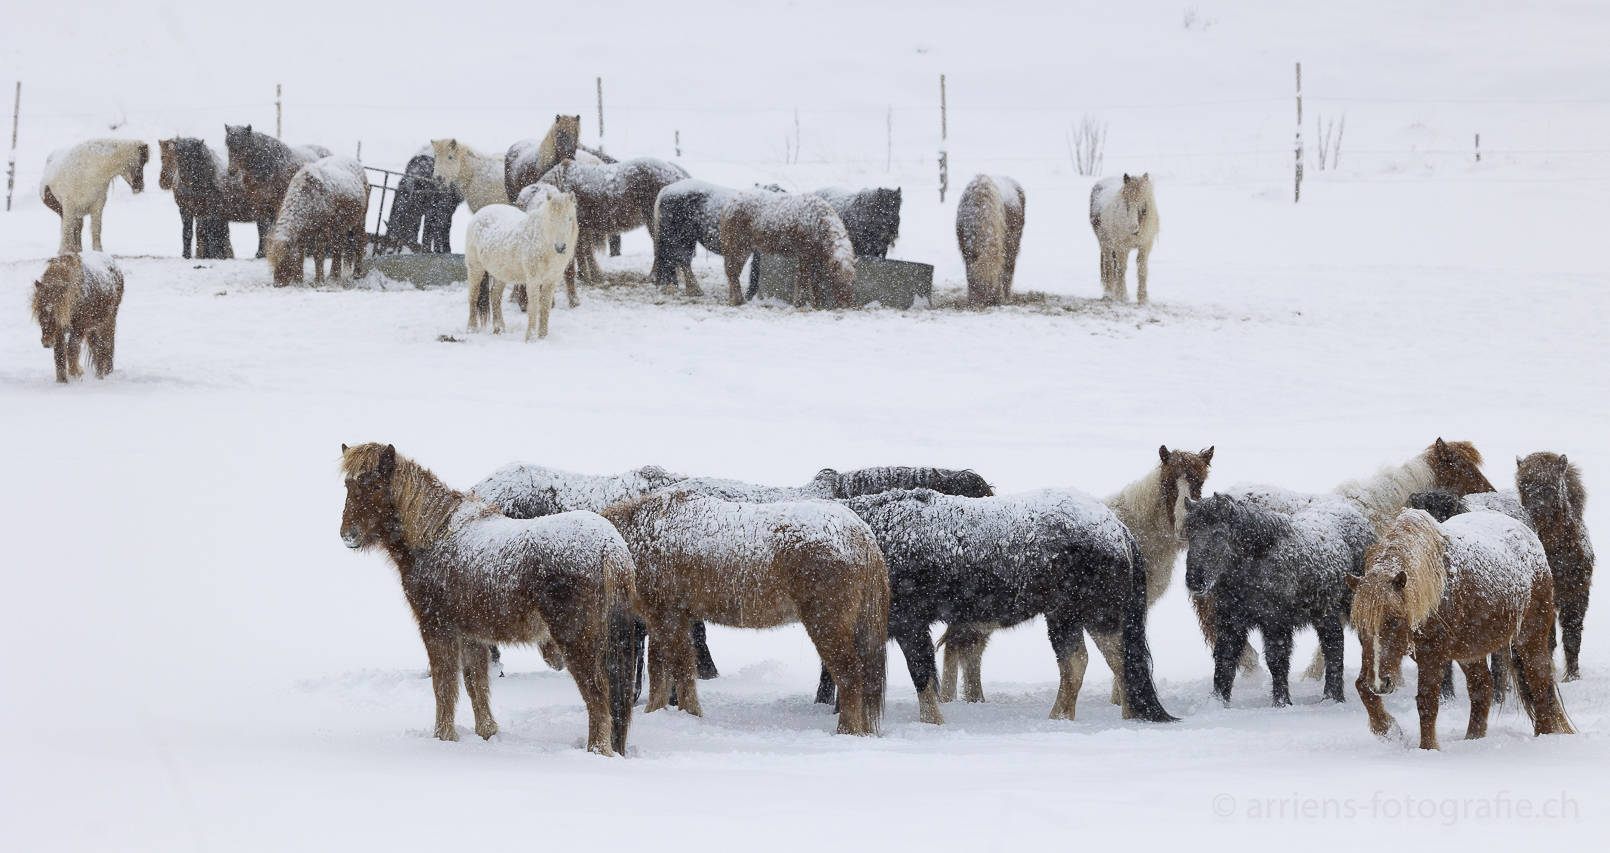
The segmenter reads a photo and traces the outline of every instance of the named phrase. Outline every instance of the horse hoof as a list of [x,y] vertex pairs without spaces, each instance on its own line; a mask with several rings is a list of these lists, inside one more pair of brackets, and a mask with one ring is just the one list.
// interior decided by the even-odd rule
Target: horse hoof
[[458,734],[455,727],[450,727],[445,729],[438,729],[435,734],[436,738],[443,741],[454,742],[459,740]]

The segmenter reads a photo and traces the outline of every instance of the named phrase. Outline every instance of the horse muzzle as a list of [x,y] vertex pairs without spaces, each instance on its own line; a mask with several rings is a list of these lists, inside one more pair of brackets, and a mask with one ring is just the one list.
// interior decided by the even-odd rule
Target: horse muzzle
[[1383,696],[1390,695],[1395,692],[1399,685],[1399,680],[1390,676],[1386,676],[1376,679],[1371,685],[1371,692],[1378,696]]
[[359,533],[342,530],[341,534],[341,538],[344,545],[350,549],[360,549],[363,545],[363,538]]

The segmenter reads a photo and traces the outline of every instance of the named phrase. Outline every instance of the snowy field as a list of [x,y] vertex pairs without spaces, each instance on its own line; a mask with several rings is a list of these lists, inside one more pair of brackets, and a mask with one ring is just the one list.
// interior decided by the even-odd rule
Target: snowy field
[[[1062,485],[1105,496],[1153,467],[1158,445],[1217,448],[1208,490],[1250,480],[1317,492],[1415,454],[1438,436],[1475,441],[1496,486],[1512,487],[1516,454],[1563,451],[1585,471],[1590,528],[1608,532],[1610,247],[1603,237],[1610,197],[1610,10],[1597,3],[1530,4],[1510,12],[1460,3],[1109,4],[1106,8],[1012,6],[977,21],[981,4],[765,3],[615,4],[608,14],[523,5],[475,22],[414,2],[348,10],[292,1],[272,20],[195,2],[130,13],[115,4],[63,3],[17,11],[0,35],[0,89],[24,80],[15,206],[0,226],[0,843],[4,850],[388,850],[645,845],[659,849],[1033,849],[1454,844],[1585,849],[1610,828],[1610,625],[1603,602],[1586,619],[1582,680],[1560,688],[1579,735],[1536,739],[1514,706],[1496,712],[1487,740],[1464,742],[1465,690],[1442,713],[1440,754],[1371,737],[1354,690],[1359,648],[1349,635],[1347,703],[1322,703],[1317,682],[1293,682],[1294,707],[1270,709],[1266,674],[1240,679],[1229,709],[1209,699],[1211,664],[1185,600],[1182,565],[1149,622],[1160,696],[1179,724],[1125,722],[1106,700],[1111,674],[1094,654],[1075,722],[1048,721],[1057,671],[1040,622],[997,635],[985,659],[986,705],[944,705],[945,726],[922,725],[901,656],[893,653],[883,737],[837,738],[829,709],[811,703],[818,665],[803,630],[710,632],[722,678],[699,686],[707,716],[637,715],[626,761],[582,753],[585,718],[574,684],[529,649],[509,649],[491,700],[503,733],[482,743],[461,702],[458,744],[435,741],[424,652],[389,562],[341,547],[339,444],[385,440],[461,489],[513,459],[600,474],[652,463],[690,474],[799,485],[820,469],[905,464],[974,468],[1004,493]],[[653,293],[644,233],[603,264],[612,281],[555,310],[549,339],[526,345],[517,308],[506,335],[466,334],[464,289],[271,287],[266,262],[180,260],[176,209],[148,166],[144,195],[114,184],[103,239],[127,275],[113,376],[59,388],[25,302],[60,227],[37,194],[45,154],[88,137],[201,135],[221,149],[223,122],[274,127],[273,84],[285,84],[285,136],[396,169],[427,140],[452,135],[491,152],[544,132],[556,112],[583,114],[583,144],[597,144],[595,77],[603,76],[609,152],[677,159],[696,176],[726,184],[903,186],[905,225],[891,256],[937,264],[936,308],[814,312]],[[1099,304],[1096,250],[1064,134],[1085,113],[1109,123],[1106,172],[1151,172],[1162,218],[1148,306]],[[1016,176],[1029,196],[1017,305],[983,312],[954,307],[963,278],[952,225],[959,188],[979,170]],[[1291,203],[1292,62],[1303,61],[1308,168],[1301,205]],[[938,203],[938,74],[948,75],[951,194]],[[1341,169],[1317,169],[1317,120],[1346,112]],[[1386,702],[1407,730],[1416,731],[1411,692]],[[700,254],[706,293],[721,291],[719,266]],[[256,236],[235,225],[235,252],[249,259]]]

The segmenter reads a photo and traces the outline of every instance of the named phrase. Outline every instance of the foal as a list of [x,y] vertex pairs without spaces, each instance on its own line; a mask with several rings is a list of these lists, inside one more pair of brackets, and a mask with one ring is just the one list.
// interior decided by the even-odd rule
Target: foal
[[54,350],[57,383],[82,376],[79,359],[81,344],[88,343],[89,363],[98,378],[104,378],[113,368],[116,319],[124,288],[122,275],[111,256],[93,252],[69,252],[50,260],[42,277],[36,281],[32,299],[32,312],[41,329],[41,343],[45,348]]

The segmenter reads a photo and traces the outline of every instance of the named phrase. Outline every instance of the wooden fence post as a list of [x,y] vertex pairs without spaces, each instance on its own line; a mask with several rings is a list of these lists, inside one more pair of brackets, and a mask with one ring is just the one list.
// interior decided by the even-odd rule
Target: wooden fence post
[[13,133],[11,143],[10,153],[8,158],[6,210],[11,211],[16,167],[16,149],[18,138],[18,130],[20,115],[20,101],[21,83],[19,79],[16,85],[16,91],[14,109]]
[[281,101],[282,88],[281,84],[276,84],[276,100],[275,104],[276,110],[276,139],[282,138],[282,99]]
[[939,166],[940,184],[939,191],[941,204],[943,203],[948,186],[948,129],[946,95],[946,76],[941,74],[941,144],[939,154]]
[[1301,66],[1299,61],[1296,65],[1296,104],[1297,120],[1295,140],[1295,180],[1294,203],[1300,202],[1300,192],[1303,175],[1302,103],[1301,88]]
[[1475,159],[1478,164],[1481,160],[1480,135],[1478,132],[1475,136]]

